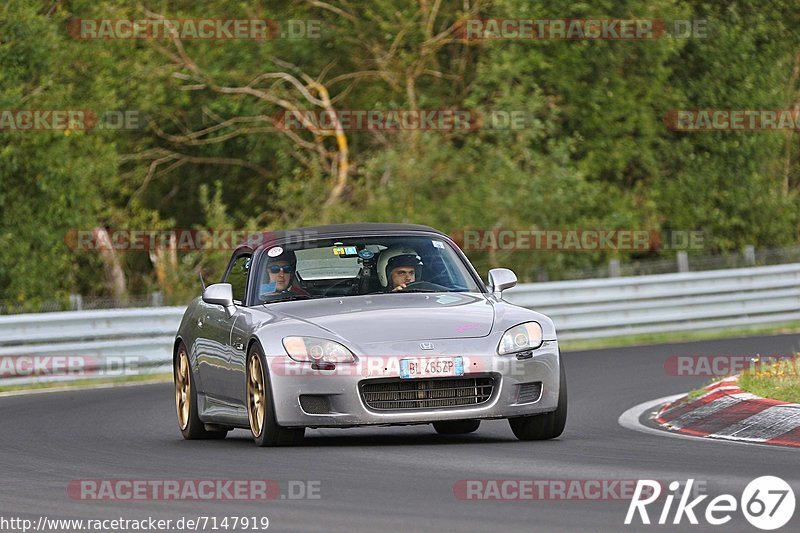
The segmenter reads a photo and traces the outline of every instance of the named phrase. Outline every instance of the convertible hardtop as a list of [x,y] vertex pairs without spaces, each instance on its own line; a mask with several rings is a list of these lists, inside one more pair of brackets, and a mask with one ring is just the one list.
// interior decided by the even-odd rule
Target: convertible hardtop
[[265,231],[258,237],[253,237],[236,248],[235,254],[242,250],[254,250],[280,241],[289,240],[293,242],[299,242],[308,238],[329,238],[339,236],[361,236],[383,234],[394,234],[398,235],[416,232],[432,233],[449,238],[446,234],[429,226],[414,224],[384,223],[360,223],[358,224],[338,224],[303,227],[289,230]]

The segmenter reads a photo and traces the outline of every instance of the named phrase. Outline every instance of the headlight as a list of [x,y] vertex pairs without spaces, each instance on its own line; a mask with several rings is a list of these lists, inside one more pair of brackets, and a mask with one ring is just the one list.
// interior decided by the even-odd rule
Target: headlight
[[541,346],[543,339],[543,334],[541,326],[536,322],[528,322],[511,328],[504,333],[497,350],[499,354],[507,354],[531,349],[535,349]]
[[300,362],[305,362],[318,363],[322,362],[329,363],[350,363],[355,362],[355,357],[346,347],[339,343],[329,340],[319,338],[287,336],[282,341],[283,345],[291,359]]

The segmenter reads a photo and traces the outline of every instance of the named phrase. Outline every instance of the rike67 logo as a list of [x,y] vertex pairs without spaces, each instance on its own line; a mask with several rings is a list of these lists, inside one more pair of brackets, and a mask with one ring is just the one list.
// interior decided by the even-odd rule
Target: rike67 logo
[[[751,481],[745,488],[739,500],[729,493],[717,496],[706,503],[704,513],[701,504],[709,495],[700,495],[690,500],[695,479],[688,479],[681,493],[676,493],[682,485],[677,481],[671,482],[659,514],[653,517],[654,523],[661,525],[670,523],[674,525],[681,524],[684,518],[691,524],[695,525],[699,524],[698,516],[705,519],[705,523],[712,525],[723,525],[731,521],[734,513],[740,510],[748,522],[755,527],[762,530],[775,530],[789,522],[795,511],[795,495],[790,485],[781,478],[773,476],[762,476]],[[648,512],[648,506],[661,499],[661,484],[654,480],[638,480],[624,523],[630,525],[637,522],[636,517],[645,525],[653,523]],[[678,502],[673,512],[673,503],[677,498]],[[658,511],[656,503],[650,511]]]

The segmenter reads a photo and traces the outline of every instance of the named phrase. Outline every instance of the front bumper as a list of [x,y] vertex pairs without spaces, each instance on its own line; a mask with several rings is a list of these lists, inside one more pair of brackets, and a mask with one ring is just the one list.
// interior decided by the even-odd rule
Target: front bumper
[[[475,342],[481,339],[455,339],[436,341],[437,351],[420,353],[418,343],[397,343],[371,346],[369,352],[382,355],[356,354],[358,361],[353,364],[338,364],[334,370],[314,370],[309,363],[297,363],[284,356],[268,357],[276,417],[279,424],[286,427],[349,427],[353,426],[419,424],[449,420],[505,418],[537,414],[555,410],[558,402],[560,361],[557,341],[547,341],[528,358],[519,360],[516,356],[499,356],[494,353],[495,341]],[[444,358],[462,356],[464,361],[464,375],[453,380],[490,379],[492,383],[490,395],[475,405],[450,406],[446,402],[428,402],[438,407],[417,407],[425,402],[414,403],[414,408],[376,408],[368,406],[363,393],[364,385],[372,383],[422,382],[427,379],[399,380],[399,360],[410,357]],[[477,344],[484,344],[479,355],[473,355]],[[424,385],[420,385],[420,399],[423,395]]]

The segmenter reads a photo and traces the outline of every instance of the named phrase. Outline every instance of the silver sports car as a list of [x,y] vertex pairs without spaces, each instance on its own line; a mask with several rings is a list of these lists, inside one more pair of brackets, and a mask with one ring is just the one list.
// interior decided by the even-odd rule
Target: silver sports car
[[563,433],[567,412],[567,389],[554,326],[547,316],[503,301],[502,292],[516,284],[516,275],[508,269],[490,269],[488,289],[458,246],[445,234],[426,226],[398,224],[326,225],[265,234],[236,248],[220,283],[211,285],[187,307],[174,344],[175,394],[179,426],[185,439],[222,438],[233,428],[249,428],[258,446],[292,445],[301,442],[306,428],[429,424],[441,435],[475,432],[482,419],[508,419],[514,435],[521,440],[551,439]]

